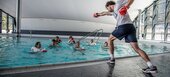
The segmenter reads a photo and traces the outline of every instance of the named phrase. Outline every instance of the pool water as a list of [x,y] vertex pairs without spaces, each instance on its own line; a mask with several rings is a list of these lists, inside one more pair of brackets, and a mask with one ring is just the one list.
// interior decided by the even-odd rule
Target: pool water
[[[67,43],[68,39],[64,38],[62,38],[62,42],[60,43],[59,47],[51,48],[49,48],[49,44],[51,43],[51,39],[53,38],[25,38],[7,37],[0,37],[0,68],[19,67],[36,65],[43,64],[53,64],[68,63],[73,62],[88,61],[101,59],[105,59],[109,57],[108,53],[108,49],[105,49],[101,48],[101,46],[104,42],[106,40],[101,40],[94,46],[89,46],[87,42],[88,41],[91,39],[88,39],[81,41],[81,47],[83,47],[87,50],[83,51],[84,55],[81,53],[77,51],[75,51],[73,47],[75,45],[70,45]],[[115,57],[120,57],[133,56],[137,55],[133,50],[129,44],[123,43],[116,43],[115,46]],[[149,44],[143,43],[139,43],[139,46],[149,54],[162,53],[164,53],[166,48],[165,46],[147,45]],[[42,48],[46,48],[48,51],[49,52],[44,52],[33,54],[30,53],[31,49],[37,41],[40,41],[42,46]]]

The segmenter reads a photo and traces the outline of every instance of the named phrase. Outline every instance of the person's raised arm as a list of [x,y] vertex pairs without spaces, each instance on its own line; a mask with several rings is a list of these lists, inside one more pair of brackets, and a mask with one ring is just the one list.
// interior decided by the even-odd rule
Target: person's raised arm
[[98,13],[94,13],[94,15],[93,16],[97,18],[97,17],[104,16],[111,16],[112,14],[113,13],[106,11],[105,11]]
[[124,6],[127,6],[129,8],[134,1],[135,0],[128,0],[128,3]]
[[119,11],[120,15],[124,16],[127,12],[127,10],[130,8],[131,4],[135,1],[133,0],[128,0],[127,4],[124,5]]

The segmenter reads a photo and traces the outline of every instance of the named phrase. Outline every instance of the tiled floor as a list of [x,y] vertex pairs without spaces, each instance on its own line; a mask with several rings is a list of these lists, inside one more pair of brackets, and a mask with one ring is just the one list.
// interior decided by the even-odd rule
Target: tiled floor
[[165,54],[154,55],[150,56],[150,57],[153,63],[158,66],[159,73],[152,75],[145,75],[142,73],[140,68],[142,68],[146,67],[146,66],[141,58],[137,57],[121,59],[117,59],[115,64],[109,64],[105,62],[101,62],[97,64],[81,66],[66,68],[57,69],[41,71],[33,72],[22,73],[12,74],[4,75],[0,75],[0,77],[170,77],[170,53],[167,53]]

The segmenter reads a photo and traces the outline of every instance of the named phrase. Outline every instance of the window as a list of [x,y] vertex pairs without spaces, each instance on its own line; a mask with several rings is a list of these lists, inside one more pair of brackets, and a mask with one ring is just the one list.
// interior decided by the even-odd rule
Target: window
[[155,28],[155,40],[164,40],[164,24],[157,24]]

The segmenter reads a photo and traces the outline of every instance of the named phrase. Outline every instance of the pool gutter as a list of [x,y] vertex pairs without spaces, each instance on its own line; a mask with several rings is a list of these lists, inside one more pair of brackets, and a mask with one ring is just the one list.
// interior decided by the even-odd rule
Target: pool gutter
[[[61,69],[75,67],[87,66],[91,65],[100,64],[106,62],[106,59],[101,59],[97,60],[86,61],[78,62],[67,63],[55,64],[42,64],[31,66],[18,67],[4,68],[0,68],[0,75],[6,75],[11,74],[22,73],[31,72],[42,71],[46,70]],[[116,58],[117,60],[122,59],[129,58],[140,57],[136,55],[137,56],[133,56],[121,57]],[[164,52],[166,53],[150,54],[153,55],[159,55],[163,54],[170,53],[170,52]]]

